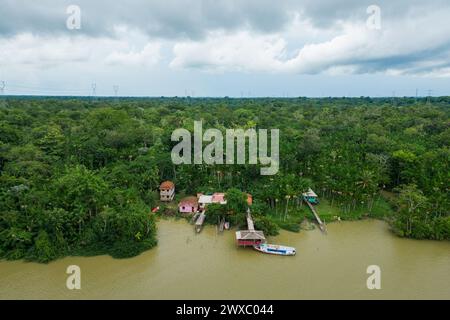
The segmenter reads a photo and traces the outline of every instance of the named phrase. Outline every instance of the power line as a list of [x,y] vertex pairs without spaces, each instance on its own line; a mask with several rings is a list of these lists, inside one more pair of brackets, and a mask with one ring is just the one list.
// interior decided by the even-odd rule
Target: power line
[[392,105],[393,107],[395,105],[396,91],[393,91],[392,94],[392,99],[391,97]]
[[20,89],[24,89],[27,91],[51,92],[59,93],[62,92],[69,92],[82,94],[82,93],[86,94],[86,90],[74,89],[68,89],[50,88],[34,86],[27,85],[13,84],[8,84],[8,88],[17,89],[13,91],[19,91]]
[[85,90],[73,89],[66,89],[52,88],[36,86],[25,85],[15,84],[9,84],[9,87],[19,88],[26,89],[38,90],[53,91],[83,91]]
[[427,104],[430,104],[431,102],[431,98],[433,90],[432,89],[428,89],[427,92]]

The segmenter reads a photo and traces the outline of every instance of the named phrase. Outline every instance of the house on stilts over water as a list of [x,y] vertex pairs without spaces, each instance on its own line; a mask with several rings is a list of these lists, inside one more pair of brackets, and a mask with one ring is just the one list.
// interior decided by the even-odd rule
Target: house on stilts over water
[[264,235],[263,231],[255,230],[254,227],[254,223],[252,217],[250,213],[250,209],[248,209],[247,214],[247,220],[248,230],[241,230],[236,232],[236,240],[238,245],[241,246],[253,246],[261,244],[266,242],[266,239]]

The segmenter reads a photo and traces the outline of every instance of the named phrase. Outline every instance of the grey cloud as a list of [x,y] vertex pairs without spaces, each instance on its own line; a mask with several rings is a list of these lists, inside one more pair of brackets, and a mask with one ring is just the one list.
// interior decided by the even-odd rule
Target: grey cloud
[[289,1],[284,4],[268,0],[200,0],[172,0],[158,1],[154,0],[98,1],[81,0],[77,1],[67,0],[60,1],[52,0],[31,1],[23,0],[0,0],[1,15],[6,18],[0,19],[0,34],[8,36],[22,32],[31,32],[36,34],[49,33],[62,33],[67,32],[65,22],[67,18],[66,7],[72,4],[77,4],[82,10],[82,28],[79,33],[95,36],[102,35],[112,35],[114,26],[126,24],[131,27],[146,32],[149,36],[165,38],[184,38],[197,39],[201,38],[210,30],[219,29],[234,30],[241,28],[247,28],[263,32],[272,32],[280,30],[289,20]]
[[[450,5],[449,0],[431,0],[427,2],[420,0],[282,0],[98,0],[0,0],[0,40],[25,32],[47,36],[84,35],[91,40],[97,37],[112,38],[116,36],[113,28],[123,25],[140,31],[149,37],[171,40],[172,44],[208,41],[212,31],[227,31],[223,34],[237,34],[241,31],[249,32],[249,42],[260,34],[282,33],[290,27],[295,13],[300,14],[300,19],[307,19],[317,30],[334,31],[341,21],[363,23],[367,17],[366,8],[373,3],[381,7],[383,31],[390,29],[394,37],[385,39],[386,45],[380,40],[379,55],[372,56],[366,42],[357,47],[360,53],[342,52],[339,60],[335,60],[336,52],[332,47],[321,59],[313,59],[323,52],[316,52],[310,57],[317,65],[299,60],[301,72],[318,73],[329,67],[342,66],[355,66],[356,73],[368,73],[395,69],[408,70],[426,70],[427,66],[420,66],[416,63],[428,60],[439,61],[428,68],[441,67],[440,61],[446,61],[449,52],[450,38],[439,33],[437,28],[449,29],[449,21],[433,21],[422,23],[423,28],[412,33],[405,32],[402,28],[411,28],[415,24],[411,17],[425,16],[431,12],[448,12]],[[189,51],[180,60],[189,67],[195,69],[222,67],[221,60],[200,59],[203,53],[221,45],[215,42],[212,46],[200,46],[194,54]],[[70,31],[66,29],[67,5],[78,4],[82,11],[82,29],[78,31]],[[314,39],[309,42],[287,43],[288,47],[300,50],[307,44],[322,44],[329,39]],[[249,48],[245,53],[249,55],[249,63],[254,61],[254,54],[263,51],[264,43],[255,41],[254,47]],[[236,56],[236,61],[230,61],[231,65],[241,69],[242,57]],[[284,63],[283,59],[273,59],[276,65]],[[262,59],[261,66],[265,70],[267,62]],[[419,46],[407,46],[416,40]],[[421,30],[428,31],[423,35],[419,34]],[[238,43],[234,48],[239,49],[242,45]],[[124,53],[121,58],[130,56]],[[393,46],[397,50],[388,50]],[[329,37],[330,32],[323,32]]]
[[406,18],[411,10],[425,6],[431,10],[438,10],[444,6],[448,7],[450,4],[448,0],[430,0],[428,1],[418,0],[332,0],[324,1],[308,0],[294,1],[307,19],[308,17],[313,25],[319,28],[330,28],[340,21],[350,21],[366,19],[367,15],[366,9],[371,5],[375,5],[379,6],[381,10],[382,18],[386,20]]
[[[339,21],[345,20],[364,19],[367,15],[365,11],[369,5],[376,4],[381,7],[383,16],[390,19],[407,15],[408,8],[425,4],[422,0],[400,0],[396,1],[382,0],[378,1],[370,0],[286,0],[282,1],[272,0],[121,0],[117,1],[95,0],[42,0],[38,1],[26,0],[0,0],[1,17],[0,22],[0,34],[6,36],[21,32],[46,33],[62,33],[67,32],[65,25],[67,15],[65,11],[68,5],[77,4],[82,8],[82,29],[78,32],[89,36],[112,35],[114,26],[124,24],[143,31],[150,36],[173,39],[184,38],[197,40],[203,38],[208,31],[221,29],[231,31],[245,29],[263,33],[280,32],[291,20],[294,12],[303,12],[303,17],[310,20],[313,25],[319,28],[331,28]],[[448,5],[448,0],[427,1],[427,6],[437,6]]]

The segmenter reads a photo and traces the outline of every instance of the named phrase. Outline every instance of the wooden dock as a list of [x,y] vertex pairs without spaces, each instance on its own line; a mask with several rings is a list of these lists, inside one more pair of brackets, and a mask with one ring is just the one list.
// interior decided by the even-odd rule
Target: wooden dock
[[254,223],[250,213],[250,209],[248,209],[247,214],[247,220],[248,230],[253,231],[255,230],[254,225]]
[[204,212],[201,212],[199,216],[195,223],[195,229],[198,234],[202,229],[202,227],[206,217]]
[[314,207],[309,201],[305,200],[305,201],[309,207],[313,214],[318,224],[320,229],[323,233],[327,233],[326,225],[322,221],[319,216],[317,212]]
[[219,232],[223,232],[225,224],[225,218],[222,218],[222,219],[219,224]]
[[196,212],[191,219],[191,224],[194,224],[200,215],[200,212]]

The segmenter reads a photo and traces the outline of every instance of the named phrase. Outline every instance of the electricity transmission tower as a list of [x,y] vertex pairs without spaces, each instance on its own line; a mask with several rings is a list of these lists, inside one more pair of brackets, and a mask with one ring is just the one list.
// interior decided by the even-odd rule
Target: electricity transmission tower
[[427,91],[427,104],[430,104],[431,102],[431,98],[433,90],[429,89]]
[[4,90],[6,86],[6,82],[2,80],[0,82],[0,106],[4,106],[5,104],[5,98],[3,97],[4,93]]
[[96,95],[96,83],[92,83],[91,87],[92,89],[92,96],[95,97]]
[[114,92],[116,98],[119,90],[119,86],[118,85],[114,85],[113,88],[113,90]]

